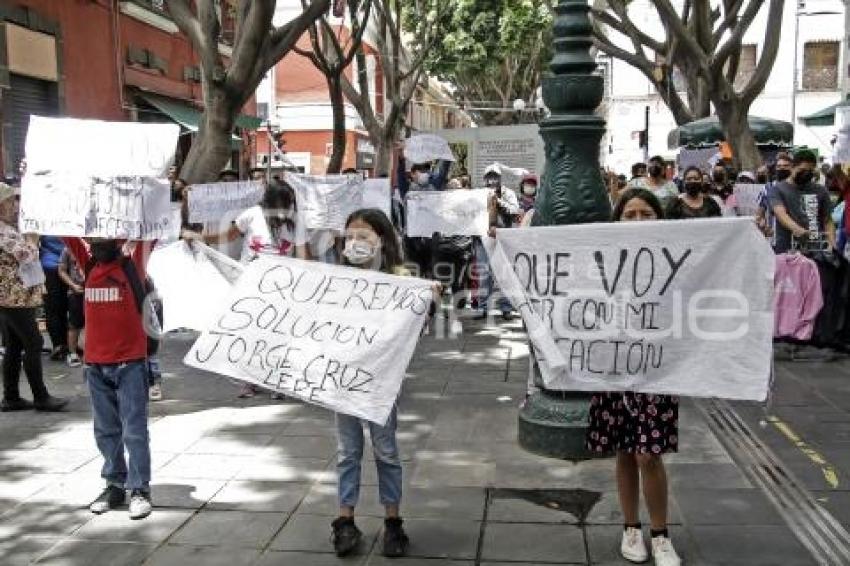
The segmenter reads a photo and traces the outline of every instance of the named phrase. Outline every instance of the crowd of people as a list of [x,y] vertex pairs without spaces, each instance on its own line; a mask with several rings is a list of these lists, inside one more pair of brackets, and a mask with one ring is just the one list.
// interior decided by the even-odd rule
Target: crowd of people
[[[151,470],[148,425],[148,402],[162,397],[156,341],[145,335],[144,299],[153,284],[146,275],[146,262],[155,243],[96,239],[34,237],[18,232],[18,189],[0,184],[0,318],[4,342],[2,410],[62,411],[68,401],[50,396],[43,381],[42,336],[37,320],[42,305],[51,342],[49,357],[75,368],[82,363],[91,398],[95,439],[105,462],[101,474],[107,485],[89,509],[102,514],[129,501],[129,515],[136,520],[151,514]],[[181,238],[216,245],[247,263],[263,255],[285,256],[434,279],[451,298],[450,308],[474,308],[483,319],[497,295],[482,237],[434,234],[431,238],[405,237],[404,199],[410,191],[467,190],[477,184],[466,175],[450,176],[450,162],[407,164],[402,157],[398,163],[391,218],[377,209],[361,209],[350,215],[342,232],[309,229],[299,222],[295,191],[280,178],[267,179],[264,170],[252,170],[250,177],[265,184],[263,201],[223,223],[190,224],[186,202],[192,188],[173,169],[168,173],[175,213],[181,215]],[[690,166],[673,179],[661,157],[633,167],[631,180],[607,174],[614,221],[706,218],[737,214],[733,181],[764,184],[755,220],[778,254],[823,242],[829,251],[845,244],[850,227],[844,202],[835,222],[832,194],[850,198],[850,181],[839,167],[825,172],[826,188],[816,182],[818,162],[812,152],[800,151],[793,155],[781,154],[754,173],[735,174],[721,161],[706,169]],[[667,530],[667,483],[662,456],[678,449],[678,399],[665,395],[601,392],[592,396],[587,446],[592,453],[616,452],[616,475],[624,521],[621,552],[628,561],[643,562],[652,554],[657,565],[674,566],[680,563]],[[384,426],[337,414],[339,517],[332,522],[333,542],[337,555],[351,554],[362,538],[354,518],[359,498],[364,424],[369,426],[378,474],[380,500],[386,511],[383,551],[389,557],[405,555],[409,541],[400,516],[402,469],[396,438],[396,408]],[[528,228],[534,216],[538,179],[532,174],[520,175],[513,187],[506,184],[501,167],[489,166],[480,182],[488,192],[489,228]],[[650,551],[644,543],[638,510],[642,485],[651,523]],[[35,400],[27,401],[18,391],[22,366]],[[506,321],[514,315],[509,300],[499,296],[495,306]],[[218,180],[236,180],[236,172],[224,171]],[[39,263],[43,277],[31,276],[33,264]],[[258,390],[247,386],[239,396],[253,396]],[[82,329],[86,329],[84,352],[80,351]]]

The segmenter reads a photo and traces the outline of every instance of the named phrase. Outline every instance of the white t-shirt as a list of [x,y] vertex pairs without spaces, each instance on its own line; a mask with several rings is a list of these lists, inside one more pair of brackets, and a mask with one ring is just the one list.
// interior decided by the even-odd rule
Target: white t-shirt
[[244,235],[241,262],[246,263],[261,254],[280,255],[291,257],[295,255],[295,246],[303,246],[306,241],[306,235],[302,224],[296,222],[294,232],[288,229],[285,224],[281,226],[277,241],[272,241],[271,231],[260,206],[255,206],[244,211],[236,218],[235,223],[238,230]]

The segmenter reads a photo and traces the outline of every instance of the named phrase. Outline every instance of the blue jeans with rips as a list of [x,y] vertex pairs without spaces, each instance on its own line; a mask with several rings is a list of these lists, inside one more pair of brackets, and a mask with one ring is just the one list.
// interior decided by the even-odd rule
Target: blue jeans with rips
[[[151,478],[151,462],[148,423],[148,374],[146,362],[141,360],[132,362],[110,365],[91,364],[86,367],[85,374],[90,393],[93,413],[95,441],[104,461],[101,475],[108,482],[131,490],[136,489],[148,490]],[[124,453],[125,447],[129,455],[129,468]]]
[[382,426],[372,422],[367,422],[355,417],[337,413],[336,419],[338,450],[338,459],[337,463],[339,503],[341,507],[356,507],[359,497],[361,478],[361,464],[364,447],[364,437],[363,428],[364,422],[369,427],[378,475],[380,501],[383,506],[400,504],[402,493],[402,468],[396,440],[397,418],[397,409],[394,407],[386,424]]

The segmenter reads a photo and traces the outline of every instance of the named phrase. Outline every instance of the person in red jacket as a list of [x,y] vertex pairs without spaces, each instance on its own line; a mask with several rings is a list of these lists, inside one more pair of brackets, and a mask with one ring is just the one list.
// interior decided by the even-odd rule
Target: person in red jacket
[[[124,504],[126,500],[126,490],[130,491],[129,515],[133,519],[140,519],[150,515],[152,508],[150,492],[151,464],[148,425],[147,339],[140,307],[146,263],[155,242],[137,242],[131,258],[123,254],[121,241],[91,238],[88,246],[83,240],[68,238],[65,243],[85,272],[84,295],[84,309],[87,333],[84,354],[86,366],[85,375],[91,398],[96,443],[104,459],[102,475],[107,484],[103,492],[89,507],[92,512],[99,514]],[[130,461],[125,461],[124,453],[126,447]]]

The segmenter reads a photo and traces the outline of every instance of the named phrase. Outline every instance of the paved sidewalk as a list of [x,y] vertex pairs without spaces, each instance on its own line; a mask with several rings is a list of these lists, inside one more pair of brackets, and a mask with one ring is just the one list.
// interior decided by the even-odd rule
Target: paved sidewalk
[[[170,336],[163,348],[166,400],[153,405],[151,421],[155,513],[145,521],[131,522],[123,510],[95,517],[85,507],[100,490],[100,460],[94,444],[87,398],[80,371],[47,362],[51,392],[75,396],[69,413],[50,415],[30,413],[0,414],[0,564],[123,565],[334,565],[338,564],[424,566],[439,565],[626,564],[617,556],[621,527],[611,459],[573,463],[537,457],[523,451],[516,442],[517,407],[525,392],[528,348],[519,322],[489,327],[464,319],[465,333],[457,340],[422,339],[411,366],[400,404],[399,435],[405,470],[404,516],[412,542],[409,558],[389,561],[380,557],[381,509],[377,502],[375,469],[371,457],[364,465],[364,484],[358,521],[366,536],[359,554],[341,561],[332,552],[329,526],[336,513],[334,457],[335,443],[330,413],[296,402],[271,401],[266,394],[251,400],[236,399],[237,387],[227,380],[184,367],[179,361],[191,342],[189,336]],[[764,495],[747,480],[689,402],[681,410],[681,453],[669,457],[672,537],[686,564],[808,565],[816,563],[781,520]]]

